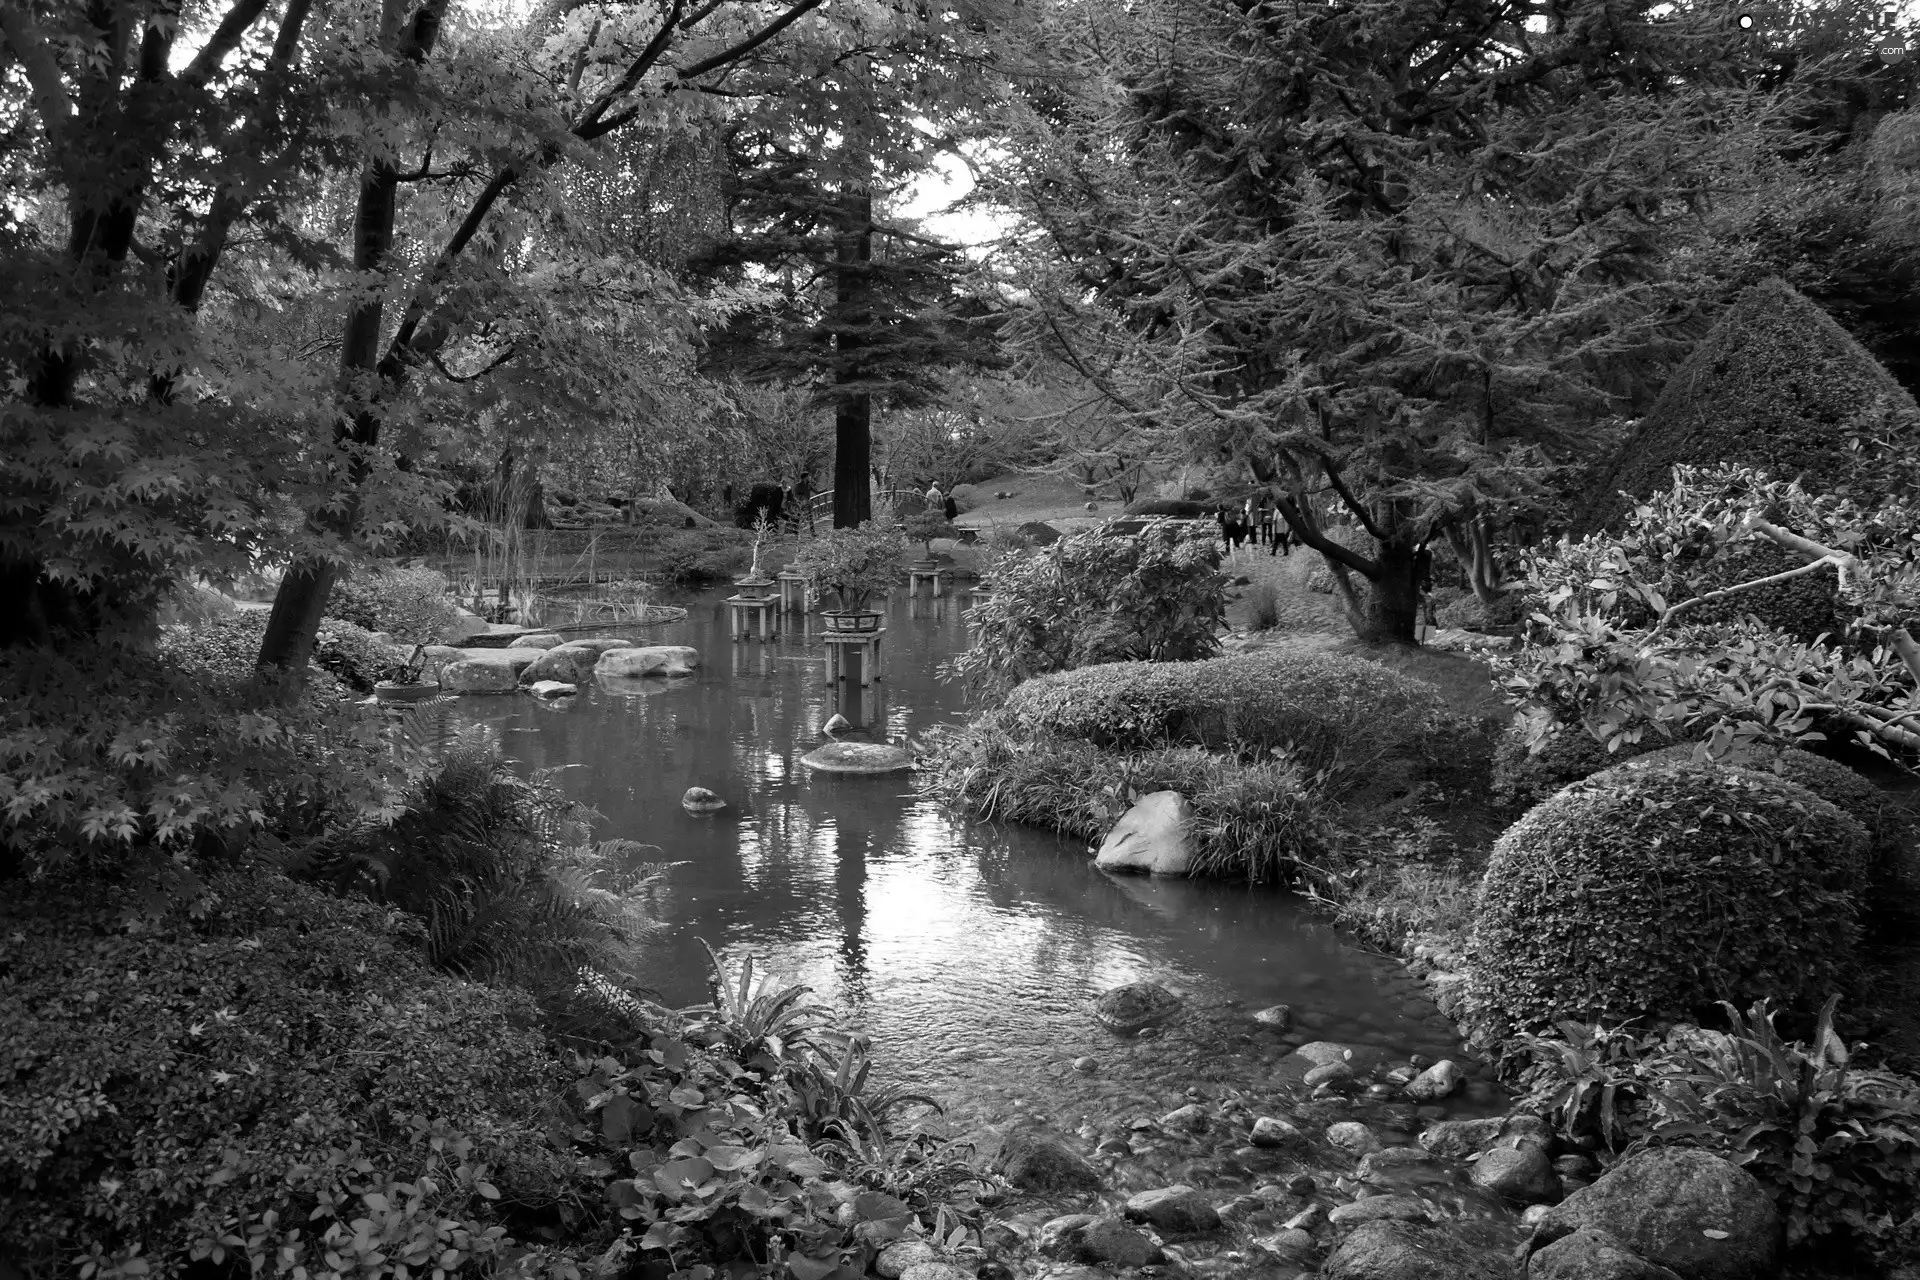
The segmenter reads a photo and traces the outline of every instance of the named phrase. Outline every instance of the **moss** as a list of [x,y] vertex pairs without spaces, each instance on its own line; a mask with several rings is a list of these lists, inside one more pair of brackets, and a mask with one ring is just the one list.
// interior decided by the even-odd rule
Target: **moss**
[[1710,1016],[1717,1000],[1744,1008],[1762,997],[1803,1015],[1849,981],[1859,929],[1856,917],[1866,869],[1867,834],[1858,822],[1803,787],[1775,775],[1673,762],[1640,769],[1612,770],[1572,785],[1531,810],[1499,839],[1482,882],[1473,938],[1476,1003],[1505,1024],[1534,1029],[1568,1017],[1585,1021],[1684,1020]]
[[[1590,500],[1570,526],[1576,536],[1618,523],[1628,508],[1619,491],[1645,497],[1670,484],[1673,464],[1733,462],[1760,467],[1780,478],[1803,476],[1810,491],[1830,492],[1856,475],[1860,458],[1847,448],[1850,434],[1865,432],[1902,437],[1910,443],[1920,434],[1920,405],[1818,305],[1779,279],[1771,279],[1744,290],[1668,382],[1649,414],[1595,479]],[[1859,493],[1854,496],[1867,504],[1883,494]]]

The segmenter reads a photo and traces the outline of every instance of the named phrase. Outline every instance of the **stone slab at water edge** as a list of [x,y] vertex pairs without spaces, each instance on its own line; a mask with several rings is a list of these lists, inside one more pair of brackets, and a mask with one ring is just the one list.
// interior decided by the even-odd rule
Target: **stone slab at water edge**
[[494,650],[467,650],[462,658],[442,663],[439,674],[439,683],[444,690],[455,693],[506,693],[518,690],[520,673],[543,656],[546,650],[524,648],[507,648]]
[[853,742],[836,742],[825,745],[802,757],[801,763],[809,769],[829,773],[878,775],[904,771],[913,768],[913,756],[905,749],[885,744]]
[[1133,804],[1108,833],[1097,855],[1096,864],[1101,870],[1140,872],[1163,875],[1187,875],[1191,868],[1194,849],[1190,832],[1193,815],[1191,804],[1183,794],[1170,790],[1148,794]]
[[696,649],[688,646],[637,646],[609,650],[602,653],[594,669],[595,676],[602,678],[636,678],[650,676],[669,676],[691,674],[698,668],[701,659]]

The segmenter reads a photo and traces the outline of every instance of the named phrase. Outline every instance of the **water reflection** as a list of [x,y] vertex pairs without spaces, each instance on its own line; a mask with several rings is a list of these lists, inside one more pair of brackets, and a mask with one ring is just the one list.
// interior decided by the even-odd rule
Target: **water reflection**
[[[644,643],[693,644],[705,660],[697,677],[591,686],[562,708],[524,697],[466,698],[455,713],[499,727],[510,755],[529,768],[555,768],[568,792],[603,814],[602,838],[625,837],[656,846],[671,866],[660,906],[668,927],[649,946],[652,985],[673,1004],[704,1000],[707,960],[699,938],[811,984],[851,1028],[875,1035],[885,1075],[989,1109],[1047,1085],[1063,1108],[1076,1079],[1061,1065],[1078,1054],[1130,1054],[1089,1019],[1086,1001],[1113,984],[1150,977],[1186,995],[1196,1012],[1153,1050],[1206,1063],[1247,1036],[1247,1010],[1278,1002],[1294,1003],[1311,1034],[1437,1054],[1456,1050],[1416,987],[1394,964],[1355,949],[1286,895],[1245,885],[1107,877],[1091,868],[1085,849],[1038,831],[956,822],[897,775],[867,779],[812,774],[799,763],[835,710],[848,715],[843,690],[828,688],[817,629],[793,614],[774,641],[731,642],[722,591],[690,598],[686,621],[639,634]],[[907,742],[964,715],[963,694],[935,677],[936,667],[965,641],[963,610],[952,598],[910,600],[899,591],[889,605],[886,677],[859,710],[876,735]],[[731,807],[697,818],[679,808],[679,795],[695,784],[715,790]]]

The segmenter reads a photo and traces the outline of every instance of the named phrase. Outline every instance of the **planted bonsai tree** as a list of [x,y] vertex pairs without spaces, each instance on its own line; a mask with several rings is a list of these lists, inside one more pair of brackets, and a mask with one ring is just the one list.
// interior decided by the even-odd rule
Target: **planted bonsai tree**
[[863,611],[874,596],[883,596],[900,580],[908,545],[899,525],[886,517],[879,517],[854,528],[836,529],[806,544],[794,563],[797,571],[815,578],[821,590],[832,593],[839,612]]
[[920,543],[926,552],[924,559],[930,562],[933,558],[932,541],[938,538],[953,538],[957,536],[956,526],[941,511],[929,508],[908,518],[904,526],[904,534],[910,541]]

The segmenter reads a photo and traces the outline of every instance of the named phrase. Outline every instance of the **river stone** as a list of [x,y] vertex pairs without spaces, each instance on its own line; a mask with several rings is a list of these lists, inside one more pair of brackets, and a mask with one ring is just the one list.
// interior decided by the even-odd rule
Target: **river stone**
[[1352,1068],[1343,1062],[1331,1062],[1324,1065],[1315,1067],[1307,1072],[1303,1078],[1303,1083],[1310,1088],[1316,1088],[1324,1084],[1339,1084],[1354,1079],[1355,1074]]
[[1504,1254],[1491,1254],[1457,1239],[1440,1228],[1421,1223],[1401,1221],[1375,1221],[1360,1224],[1328,1257],[1318,1273],[1322,1280],[1511,1280],[1515,1273]]
[[1342,1121],[1329,1126],[1325,1132],[1326,1139],[1334,1146],[1355,1156],[1361,1156],[1381,1148],[1382,1144],[1376,1134],[1366,1124],[1355,1121]]
[[463,609],[456,609],[455,616],[440,628],[434,639],[443,645],[456,646],[462,645],[472,637],[487,633],[488,625],[481,617]]
[[1337,1206],[1328,1214],[1328,1222],[1337,1227],[1348,1227],[1367,1222],[1395,1220],[1400,1221],[1429,1222],[1432,1216],[1427,1202],[1416,1197],[1404,1195],[1378,1195]]
[[517,671],[506,656],[510,651],[502,650],[484,657],[466,657],[445,663],[440,667],[439,682],[442,689],[450,693],[509,693],[518,689]]
[[1394,1147],[1368,1153],[1361,1161],[1355,1177],[1362,1182],[1371,1184],[1392,1182],[1397,1178],[1419,1180],[1419,1175],[1439,1175],[1442,1171],[1438,1160],[1426,1151],[1407,1147]]
[[1192,806],[1181,793],[1169,790],[1148,794],[1133,804],[1108,833],[1096,857],[1096,866],[1102,870],[1143,872],[1151,874],[1185,876],[1190,870],[1194,851],[1190,830],[1193,818]]
[[1040,1130],[1020,1129],[1003,1137],[1000,1154],[1001,1169],[1011,1185],[1040,1194],[1066,1193],[1099,1190],[1102,1183],[1098,1172],[1078,1155]]
[[873,1270],[888,1280],[897,1280],[908,1267],[921,1263],[938,1261],[940,1254],[927,1240],[916,1238],[906,1238],[892,1242],[880,1251]]
[[1163,1232],[1188,1234],[1213,1230],[1220,1225],[1219,1213],[1204,1194],[1189,1186],[1181,1184],[1160,1189],[1141,1192],[1128,1197],[1124,1211],[1127,1218],[1146,1222]]
[[1450,1095],[1465,1082],[1465,1074],[1457,1064],[1450,1060],[1441,1060],[1426,1069],[1407,1085],[1406,1090],[1409,1097],[1422,1102],[1436,1101]]
[[552,680],[540,680],[527,687],[529,693],[538,698],[551,699],[577,694],[577,684]]
[[913,757],[905,749],[881,743],[849,742],[833,742],[820,747],[802,757],[800,762],[809,769],[827,773],[873,775],[901,772],[913,768]]
[[1765,1280],[1776,1272],[1781,1250],[1781,1226],[1775,1205],[1759,1182],[1748,1172],[1715,1155],[1698,1149],[1671,1147],[1643,1151],[1618,1162],[1592,1185],[1574,1192],[1540,1222],[1532,1242],[1537,1248],[1587,1227],[1612,1233],[1638,1256],[1671,1269],[1685,1280]]
[[1097,1072],[1099,1065],[1097,1060],[1087,1055],[1082,1055],[1074,1059],[1071,1065],[1075,1071],[1084,1074],[1092,1074]]
[[595,668],[595,674],[602,678],[635,678],[649,676],[667,676],[691,674],[699,665],[699,654],[694,648],[686,646],[638,646],[607,650],[601,654]]
[[1094,1222],[1097,1215],[1081,1213],[1060,1216],[1046,1221],[1039,1230],[1038,1247],[1043,1254],[1054,1255],[1069,1249],[1074,1234]]
[[1180,998],[1158,984],[1150,982],[1136,982],[1112,989],[1099,996],[1093,1003],[1093,1016],[1106,1028],[1119,1034],[1133,1034],[1148,1026],[1169,1020],[1181,1010]]
[[1680,1280],[1674,1271],[1639,1257],[1618,1238],[1606,1232],[1588,1228],[1564,1237],[1532,1254],[1527,1263],[1527,1280]]
[[687,789],[681,800],[682,807],[689,813],[699,814],[716,812],[727,807],[727,803],[708,788],[695,786]]
[[1310,1257],[1315,1247],[1315,1242],[1310,1232],[1297,1228],[1283,1229],[1272,1237],[1258,1241],[1266,1250],[1284,1259],[1299,1261]]
[[1259,1117],[1252,1127],[1251,1141],[1256,1147],[1275,1148],[1295,1147],[1306,1144],[1306,1136],[1299,1128],[1284,1120],[1271,1117]]
[[564,636],[553,632],[542,632],[519,636],[514,643],[517,647],[535,648],[543,650],[549,650],[566,643]]
[[1147,1237],[1118,1217],[1104,1217],[1096,1220],[1070,1233],[1068,1238],[1074,1256],[1086,1261],[1110,1264],[1117,1267],[1137,1267],[1158,1264],[1164,1256],[1160,1248]]
[[1291,1028],[1293,1021],[1292,1007],[1283,1003],[1256,1011],[1252,1016],[1255,1021],[1273,1030],[1283,1033]]
[[519,679],[524,686],[542,680],[559,680],[571,683],[581,683],[592,677],[599,659],[599,651],[589,647],[570,644],[566,644],[548,650],[521,672]]
[[1509,1127],[1509,1121],[1518,1117],[1485,1117],[1472,1119],[1441,1121],[1430,1126],[1419,1135],[1418,1141],[1421,1147],[1436,1156],[1449,1159],[1464,1160],[1494,1145]]
[[1209,1124],[1208,1112],[1199,1104],[1187,1104],[1159,1118],[1158,1124],[1164,1129],[1180,1132],[1197,1133],[1205,1132]]
[[1482,1153],[1473,1164],[1471,1179],[1473,1184],[1506,1200],[1524,1204],[1553,1202],[1561,1195],[1559,1179],[1543,1151],[1530,1143],[1516,1148],[1494,1147]]
[[561,647],[583,649],[589,649],[597,655],[610,650],[637,647],[633,640],[617,637],[582,637],[569,640]]
[[950,1262],[939,1260],[930,1260],[916,1263],[906,1268],[901,1274],[899,1280],[974,1280],[973,1273]]

